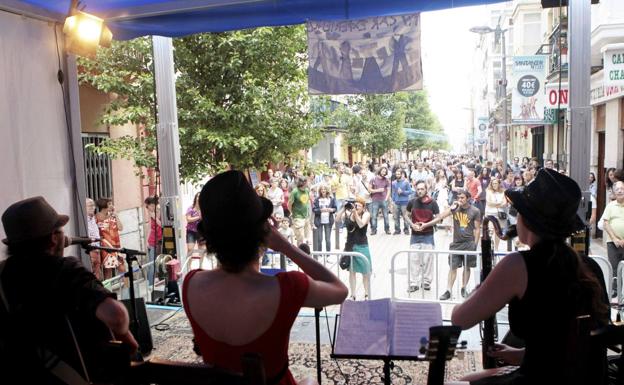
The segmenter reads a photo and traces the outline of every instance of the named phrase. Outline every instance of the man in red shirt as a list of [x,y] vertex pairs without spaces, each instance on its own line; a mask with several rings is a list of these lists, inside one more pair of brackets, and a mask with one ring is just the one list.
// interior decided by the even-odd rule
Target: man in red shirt
[[[434,219],[439,213],[438,203],[427,194],[427,184],[423,179],[416,182],[415,187],[417,196],[408,203],[407,208],[407,212],[409,213],[410,225],[412,229],[410,243],[410,248],[422,250],[430,250],[434,248]],[[430,290],[430,286],[432,281],[433,265],[434,259],[431,253],[410,253],[409,258],[409,285],[408,292],[418,291],[421,283],[423,290]]]
[[475,172],[473,169],[469,169],[466,179],[466,189],[470,194],[471,197],[470,202],[472,205],[475,201],[475,199],[478,199],[482,192],[481,182],[475,177]]

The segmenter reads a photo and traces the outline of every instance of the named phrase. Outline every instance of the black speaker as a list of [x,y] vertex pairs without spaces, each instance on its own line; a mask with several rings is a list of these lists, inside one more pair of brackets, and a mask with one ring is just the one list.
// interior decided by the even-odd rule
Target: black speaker
[[[139,349],[141,353],[147,355],[153,350],[153,344],[151,330],[147,315],[146,306],[143,298],[135,298],[136,319],[138,320],[137,330],[133,334],[139,345]],[[132,319],[133,321],[131,303],[130,299],[124,299],[122,302],[128,311],[130,318],[130,323],[132,326]]]
[[[552,8],[562,6],[567,6],[568,4],[568,0],[541,0],[542,8]],[[591,4],[598,4],[600,0],[591,0]]]

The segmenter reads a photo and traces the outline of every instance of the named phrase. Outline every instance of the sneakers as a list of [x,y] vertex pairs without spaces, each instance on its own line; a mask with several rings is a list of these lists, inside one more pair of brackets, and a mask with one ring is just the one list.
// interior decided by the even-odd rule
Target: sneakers
[[423,289],[427,291],[431,290],[431,287],[429,283],[425,282],[423,285]]
[[404,229],[404,233],[405,235],[409,235],[409,230],[408,229]]
[[462,288],[461,289],[461,295],[463,298],[467,298],[469,294],[466,288],[464,287]]
[[400,231],[396,231],[392,234],[395,235],[399,235],[402,233]]
[[451,298],[451,294],[450,291],[446,290],[448,291],[446,291],[441,295],[439,299],[442,300],[447,300]]
[[411,293],[415,292],[419,290],[419,286],[415,285],[410,285],[408,288],[407,292],[410,293]]
[[375,231],[371,231],[370,235],[372,236],[376,235],[377,232]]
[[389,235],[391,234],[390,230],[386,230],[385,232],[388,236]]

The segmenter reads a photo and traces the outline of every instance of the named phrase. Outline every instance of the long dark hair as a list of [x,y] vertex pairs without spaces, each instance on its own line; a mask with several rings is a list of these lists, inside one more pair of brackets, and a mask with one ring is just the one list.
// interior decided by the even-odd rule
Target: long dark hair
[[608,168],[605,174],[605,179],[606,187],[608,188],[612,188],[613,184],[613,183],[609,177],[609,173],[612,172],[614,172],[615,174],[616,169],[614,168]]
[[596,277],[582,260],[578,253],[567,244],[564,239],[556,239],[543,239],[533,246],[529,252],[536,258],[546,258],[545,270],[543,271],[544,277],[548,277],[548,282],[556,283],[547,289],[552,290],[554,295],[566,302],[565,306],[561,306],[562,311],[571,312],[565,316],[574,317],[579,315],[590,314],[594,321],[601,325],[608,323],[609,315],[609,309],[605,302],[603,289]]

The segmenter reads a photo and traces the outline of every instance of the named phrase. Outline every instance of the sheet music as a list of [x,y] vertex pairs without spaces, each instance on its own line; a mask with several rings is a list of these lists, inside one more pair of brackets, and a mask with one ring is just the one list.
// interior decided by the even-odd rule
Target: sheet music
[[390,299],[379,299],[381,300],[361,301],[345,301],[341,306],[341,314],[337,334],[334,352],[336,354],[373,355],[389,355],[389,350],[388,329],[390,322]]
[[429,339],[429,327],[442,325],[442,318],[441,307],[439,303],[404,301],[392,301],[392,324],[389,329],[391,334],[390,339],[391,344],[390,351],[391,355],[417,356],[422,345],[421,338]]

